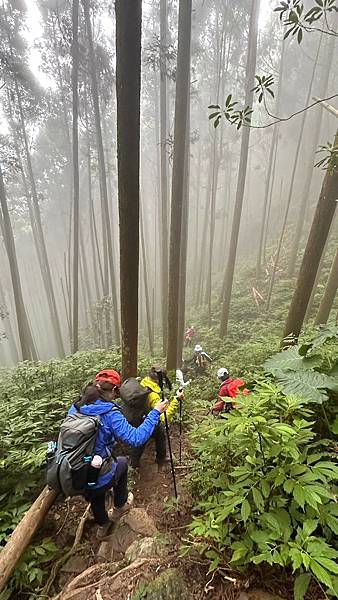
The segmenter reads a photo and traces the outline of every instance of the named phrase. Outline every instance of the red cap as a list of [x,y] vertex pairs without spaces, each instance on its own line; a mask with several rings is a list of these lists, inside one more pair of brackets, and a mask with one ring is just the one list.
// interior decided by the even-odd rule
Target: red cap
[[108,370],[103,370],[98,373],[95,377],[95,381],[98,382],[106,382],[111,384],[114,386],[120,386],[121,384],[121,378],[119,374],[119,373],[114,370],[112,370],[106,369]]

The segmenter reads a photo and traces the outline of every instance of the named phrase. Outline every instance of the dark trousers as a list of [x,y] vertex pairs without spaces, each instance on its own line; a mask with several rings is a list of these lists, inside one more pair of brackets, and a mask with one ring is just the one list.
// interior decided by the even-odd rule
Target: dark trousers
[[116,458],[117,464],[114,475],[110,481],[104,486],[86,491],[85,496],[86,500],[90,502],[93,515],[96,523],[103,526],[109,519],[105,504],[106,492],[113,487],[114,493],[114,505],[118,508],[124,505],[127,500],[128,494],[127,482],[128,470],[128,463],[127,458],[122,456]]
[[[155,440],[156,454],[156,461],[160,462],[164,460],[166,456],[166,433],[165,428],[160,422],[156,427],[151,437]],[[131,451],[131,466],[135,467],[139,466],[139,462],[146,446],[146,445],[139,447],[133,447]]]

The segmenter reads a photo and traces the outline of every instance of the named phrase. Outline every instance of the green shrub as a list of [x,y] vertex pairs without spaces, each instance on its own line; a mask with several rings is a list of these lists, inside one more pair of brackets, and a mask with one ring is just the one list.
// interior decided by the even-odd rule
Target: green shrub
[[297,576],[295,587],[295,599],[303,598],[312,576],[334,595],[338,596],[338,567],[336,561],[338,554],[332,544],[338,532],[338,506],[334,492],[334,483],[338,476],[338,468],[331,458],[330,443],[318,440],[312,429],[312,412],[304,402],[295,396],[283,396],[277,386],[262,380],[256,387],[254,394],[240,399],[241,408],[222,418],[201,423],[192,435],[197,460],[191,483],[197,502],[195,516],[191,525],[191,532],[199,549],[211,560],[211,570],[230,560],[234,567],[243,567],[249,563],[259,564],[264,562],[290,568]]

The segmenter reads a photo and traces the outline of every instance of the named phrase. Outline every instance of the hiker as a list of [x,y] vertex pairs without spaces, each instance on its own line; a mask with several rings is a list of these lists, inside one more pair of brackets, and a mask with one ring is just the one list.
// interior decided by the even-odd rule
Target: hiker
[[[164,381],[165,381],[170,391],[172,387],[165,370],[158,367],[152,367],[148,376],[142,379],[140,384],[146,391],[146,395],[144,407],[145,414],[149,413],[157,404],[161,398],[161,389],[159,383],[159,378],[158,373],[162,372]],[[155,440],[156,462],[160,467],[168,463],[170,458],[167,453],[167,447],[166,432],[164,424],[164,415],[161,415],[160,421],[155,428],[151,437]],[[182,390],[178,390],[175,397],[171,400],[165,412],[169,423],[178,409],[180,400],[184,399],[184,394]],[[132,449],[131,456],[131,466],[134,468],[139,468],[140,460],[145,448],[145,444]]]
[[194,356],[192,360],[194,361],[195,369],[196,374],[201,374],[205,373],[208,361],[210,363],[212,362],[212,358],[205,352],[203,350],[202,346],[198,344],[198,345],[195,346],[194,351]]
[[[217,377],[221,385],[218,394],[218,400],[211,410],[212,415],[218,415],[221,413],[228,413],[232,410],[238,408],[238,403],[236,403],[235,399],[239,394],[240,388],[246,384],[242,379],[236,378],[231,378],[228,369],[224,368],[220,368],[217,372]],[[242,390],[242,391],[245,396],[250,392],[246,389]]]
[[[94,468],[94,458],[101,466],[96,483],[84,492],[84,496],[90,502],[95,521],[98,525],[97,537],[101,540],[107,536],[111,527],[116,520],[131,508],[133,501],[133,495],[128,493],[127,482],[128,465],[127,458],[123,456],[112,457],[112,447],[117,439],[132,446],[143,446],[151,436],[159,422],[160,416],[166,409],[168,402],[162,402],[160,397],[153,405],[152,409],[139,427],[135,428],[130,425],[114,401],[119,395],[119,387],[121,383],[120,375],[115,370],[103,370],[96,375],[94,383],[87,386],[81,396],[77,399],[69,410],[68,415],[72,415],[79,412],[83,415],[100,416],[100,423],[94,447],[94,457],[91,464]],[[108,513],[105,506],[106,492],[113,489],[114,501],[114,508]]]
[[185,333],[185,344],[187,347],[191,347],[193,338],[195,334],[195,329],[193,325],[190,325],[187,329]]

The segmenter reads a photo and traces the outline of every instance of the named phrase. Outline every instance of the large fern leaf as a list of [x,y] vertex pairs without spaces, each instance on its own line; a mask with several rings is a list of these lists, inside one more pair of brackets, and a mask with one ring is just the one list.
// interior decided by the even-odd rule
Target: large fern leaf
[[321,404],[329,398],[326,392],[327,389],[336,389],[337,385],[337,380],[326,375],[325,374],[312,371],[293,371],[289,370],[283,372],[279,371],[276,375],[277,380],[284,395],[296,395],[309,401]]
[[292,346],[286,350],[278,353],[269,358],[263,365],[265,370],[275,375],[279,374],[281,370],[290,370],[294,371],[303,370],[309,370],[319,366],[320,364],[320,358],[315,356],[307,358],[299,354],[299,346]]

